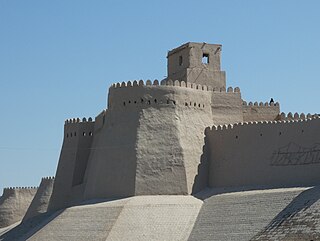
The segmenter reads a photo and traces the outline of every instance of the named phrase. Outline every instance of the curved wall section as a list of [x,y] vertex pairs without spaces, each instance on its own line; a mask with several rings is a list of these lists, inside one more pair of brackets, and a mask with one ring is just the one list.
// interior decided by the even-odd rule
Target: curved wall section
[[[198,167],[200,163],[204,141],[203,129],[211,123],[211,93],[206,86],[186,86],[184,82],[172,81],[168,80],[159,86],[156,80],[153,85],[148,80],[146,84],[140,81],[118,84],[110,88],[108,98],[108,114],[104,125],[99,134],[95,138],[90,157],[88,170],[86,177],[85,199],[129,196],[133,195],[172,194],[184,194],[191,193],[195,177],[198,173]],[[198,127],[184,128],[185,125]]]

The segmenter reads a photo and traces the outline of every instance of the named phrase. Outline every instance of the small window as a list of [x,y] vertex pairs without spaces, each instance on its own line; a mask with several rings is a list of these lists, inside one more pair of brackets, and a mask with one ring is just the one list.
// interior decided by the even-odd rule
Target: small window
[[183,62],[183,60],[182,56],[179,56],[179,66],[182,66]]
[[204,52],[202,59],[202,63],[205,64],[209,64],[209,54],[205,54]]

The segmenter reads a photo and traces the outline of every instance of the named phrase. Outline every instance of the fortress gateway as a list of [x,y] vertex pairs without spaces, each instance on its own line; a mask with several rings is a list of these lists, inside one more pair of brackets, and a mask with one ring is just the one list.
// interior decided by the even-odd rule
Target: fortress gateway
[[[226,74],[220,67],[221,45],[202,43],[187,43],[168,52],[168,77],[161,81],[131,81],[114,84],[109,88],[108,107],[94,119],[76,118],[65,121],[63,145],[55,178],[44,178],[39,188],[7,188],[0,200],[0,240],[296,240],[320,240],[320,191],[317,186],[320,182],[320,119],[318,115],[281,113],[279,103],[269,102],[247,102],[241,98],[240,88],[226,87]],[[15,223],[23,219],[21,224]]]

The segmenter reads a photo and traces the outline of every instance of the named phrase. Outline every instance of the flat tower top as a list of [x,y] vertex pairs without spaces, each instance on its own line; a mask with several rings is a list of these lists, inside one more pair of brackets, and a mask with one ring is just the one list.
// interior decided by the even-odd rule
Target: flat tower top
[[173,54],[179,52],[184,49],[194,47],[202,49],[206,46],[211,46],[209,47],[217,49],[220,48],[220,51],[222,46],[221,44],[211,44],[203,42],[202,43],[192,42],[188,42],[178,47],[168,51],[168,53],[167,57],[168,57]]

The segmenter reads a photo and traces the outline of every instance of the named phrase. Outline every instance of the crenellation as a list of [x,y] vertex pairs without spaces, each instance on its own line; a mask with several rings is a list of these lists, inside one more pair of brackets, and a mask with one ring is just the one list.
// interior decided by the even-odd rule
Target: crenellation
[[139,82],[138,83],[135,79],[132,84],[131,80],[126,83],[125,82],[114,84],[109,89],[122,88],[135,86],[144,87],[148,86],[148,87],[167,86],[171,87],[171,86],[188,88],[197,90],[208,91],[214,91],[232,93],[240,93],[240,88],[238,87],[232,88],[234,87],[228,87],[228,91],[226,91],[225,87],[220,88],[209,86],[211,85],[204,85],[192,83],[187,83],[184,81],[175,80],[169,79],[164,79],[160,81],[160,86],[159,85],[159,81],[154,79],[153,84],[151,80],[147,80],[145,83],[143,80],[139,80]]
[[159,82],[156,78],[153,83],[153,85],[158,86],[159,86]]
[[297,120],[302,121],[306,119],[310,119],[317,118],[318,115],[317,114],[313,114],[313,115],[309,113],[306,116],[304,113],[300,113],[300,114],[296,112],[294,114],[290,112],[286,114],[287,113],[281,112],[283,113],[280,113],[277,119],[278,120],[283,121],[287,120],[288,121],[293,120]]
[[53,176],[49,176],[47,177],[43,177],[42,180],[54,180],[56,178]]
[[152,85],[151,79],[150,81],[149,78],[146,82],[147,87],[148,86]]
[[74,118],[65,120],[65,125],[74,124],[79,124],[88,122],[92,122],[92,118],[90,116],[87,120],[84,116],[82,119],[78,118]]
[[[215,126],[214,124],[213,128],[214,126],[216,130],[233,129],[236,127],[237,128],[241,128],[242,126],[253,125],[271,125],[285,123],[294,123],[307,121],[311,121],[314,119],[287,119],[285,120],[264,121],[248,121],[240,122],[232,124],[228,124]],[[221,128],[218,127],[221,126]]]
[[30,187],[5,187],[4,190],[17,190],[32,189],[36,189],[39,187],[32,187],[28,186]]
[[228,90],[224,87],[219,88],[206,85],[197,84],[193,83],[187,83],[184,81],[175,80],[169,79],[164,79],[160,81],[160,86],[159,85],[159,81],[158,80],[154,80],[153,84],[152,81],[148,79],[145,83],[142,79],[138,83],[135,79],[135,81],[133,81],[133,85],[129,80],[126,84],[125,82],[114,84],[110,87],[113,88],[122,88],[135,86],[146,87],[146,86],[153,87],[159,86],[160,87],[163,86],[172,86],[188,88],[197,90],[208,91],[214,91],[230,93],[240,93],[240,88],[238,87],[232,88],[234,87],[228,87]]

